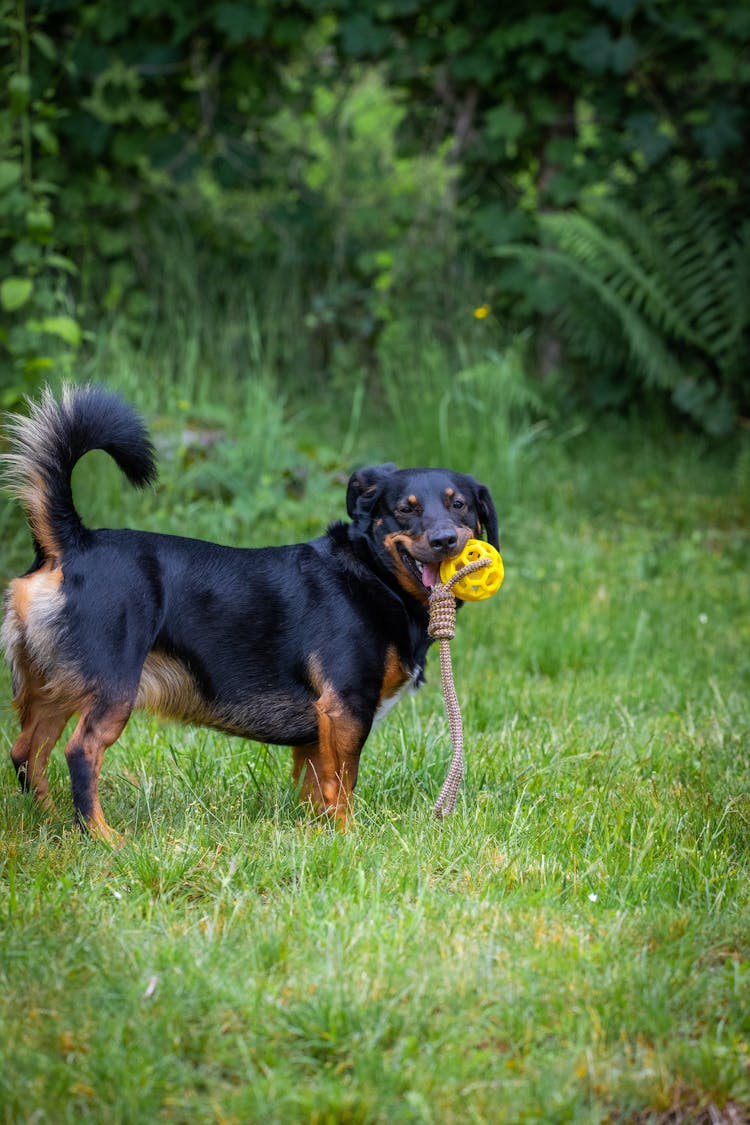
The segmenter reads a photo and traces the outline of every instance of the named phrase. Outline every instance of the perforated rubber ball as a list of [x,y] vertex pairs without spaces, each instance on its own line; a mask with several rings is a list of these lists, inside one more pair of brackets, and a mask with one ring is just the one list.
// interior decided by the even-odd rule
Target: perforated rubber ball
[[464,601],[478,601],[488,598],[498,591],[504,579],[504,568],[502,559],[498,551],[490,544],[482,540],[470,539],[459,555],[442,563],[440,567],[440,579],[444,585],[459,571],[468,564],[479,559],[489,559],[490,563],[459,579],[451,589],[456,597]]

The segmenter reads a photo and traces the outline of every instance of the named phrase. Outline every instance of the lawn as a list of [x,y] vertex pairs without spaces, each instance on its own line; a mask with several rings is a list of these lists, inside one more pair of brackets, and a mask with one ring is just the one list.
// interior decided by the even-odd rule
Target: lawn
[[[64,756],[54,753],[50,779],[60,816],[48,821],[18,789],[6,754],[15,734],[8,677],[2,677],[0,793],[0,1120],[7,1122],[364,1123],[750,1122],[750,528],[746,459],[700,446],[695,439],[604,423],[598,430],[539,446],[524,467],[508,505],[490,477],[500,511],[506,582],[495,599],[462,609],[451,653],[465,727],[467,771],[454,816],[440,823],[431,812],[451,755],[435,651],[430,656],[427,686],[396,709],[371,736],[363,756],[355,827],[344,835],[297,806],[289,784],[290,753],[138,716],[105,758],[101,795],[107,818],[126,838],[116,852],[74,831]],[[299,501],[300,534],[314,534],[343,513],[343,489],[314,529],[310,504]],[[146,526],[149,499],[129,500],[128,517]]]

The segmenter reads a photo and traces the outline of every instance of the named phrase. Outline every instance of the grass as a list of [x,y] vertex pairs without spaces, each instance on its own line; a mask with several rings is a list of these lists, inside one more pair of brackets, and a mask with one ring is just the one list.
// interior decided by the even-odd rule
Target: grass
[[[423,692],[402,704],[371,736],[363,756],[355,830],[343,835],[299,809],[289,788],[289,753],[137,717],[105,760],[101,791],[107,817],[127,838],[115,853],[73,831],[65,761],[55,752],[50,776],[60,815],[48,821],[18,790],[8,760],[0,766],[0,1043],[0,1121],[367,1123],[750,1121],[750,761],[748,503],[740,468],[689,438],[660,436],[615,423],[592,433],[538,443],[515,464],[512,502],[499,493],[507,580],[497,599],[462,610],[452,656],[465,725],[468,771],[454,816],[440,824],[430,812],[451,756],[434,653]],[[243,535],[239,500],[206,492],[179,493],[182,459],[166,443],[166,480],[156,506],[205,533],[219,506],[240,515],[221,529]],[[321,524],[341,514],[340,464],[315,451],[316,477],[301,500],[285,493],[285,519],[308,536],[318,491],[327,496]],[[150,498],[117,500],[114,485],[105,505],[142,526],[157,521]],[[8,748],[16,731],[3,678],[0,735]],[[387,431],[367,430],[362,415],[372,453],[388,456]]]

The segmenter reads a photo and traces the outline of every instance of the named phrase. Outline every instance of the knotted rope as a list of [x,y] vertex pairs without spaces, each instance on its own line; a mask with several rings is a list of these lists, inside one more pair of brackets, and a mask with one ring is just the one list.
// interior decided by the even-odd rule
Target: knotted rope
[[453,813],[457,793],[464,772],[463,751],[463,733],[460,709],[454,685],[449,642],[455,634],[456,602],[453,587],[460,579],[476,570],[492,565],[491,558],[474,559],[454,574],[445,585],[439,582],[432,588],[429,601],[429,615],[428,634],[439,642],[439,653],[442,684],[453,748],[453,755],[449,770],[434,809],[435,815],[441,819]]

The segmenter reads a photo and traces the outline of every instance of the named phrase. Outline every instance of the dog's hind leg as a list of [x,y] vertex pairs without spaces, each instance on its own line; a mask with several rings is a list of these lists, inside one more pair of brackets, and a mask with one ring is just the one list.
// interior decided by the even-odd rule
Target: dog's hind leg
[[66,747],[65,752],[70,774],[74,807],[78,823],[93,835],[115,844],[120,836],[107,823],[100,804],[98,789],[99,776],[105,751],[121,734],[130,716],[132,708],[132,701],[114,703],[99,701],[83,712]]
[[20,719],[21,731],[11,749],[11,759],[22,788],[33,793],[41,805],[48,811],[53,811],[53,802],[49,796],[46,772],[51,752],[58,740],[68,720],[74,712],[74,707],[51,694],[42,681],[25,662],[19,660],[13,672],[16,690],[14,705]]
[[49,700],[41,700],[37,697],[26,697],[21,715],[22,729],[11,750],[11,758],[23,790],[33,792],[42,807],[51,812],[54,806],[48,792],[48,782],[46,771],[51,752],[72,713],[68,708]]

